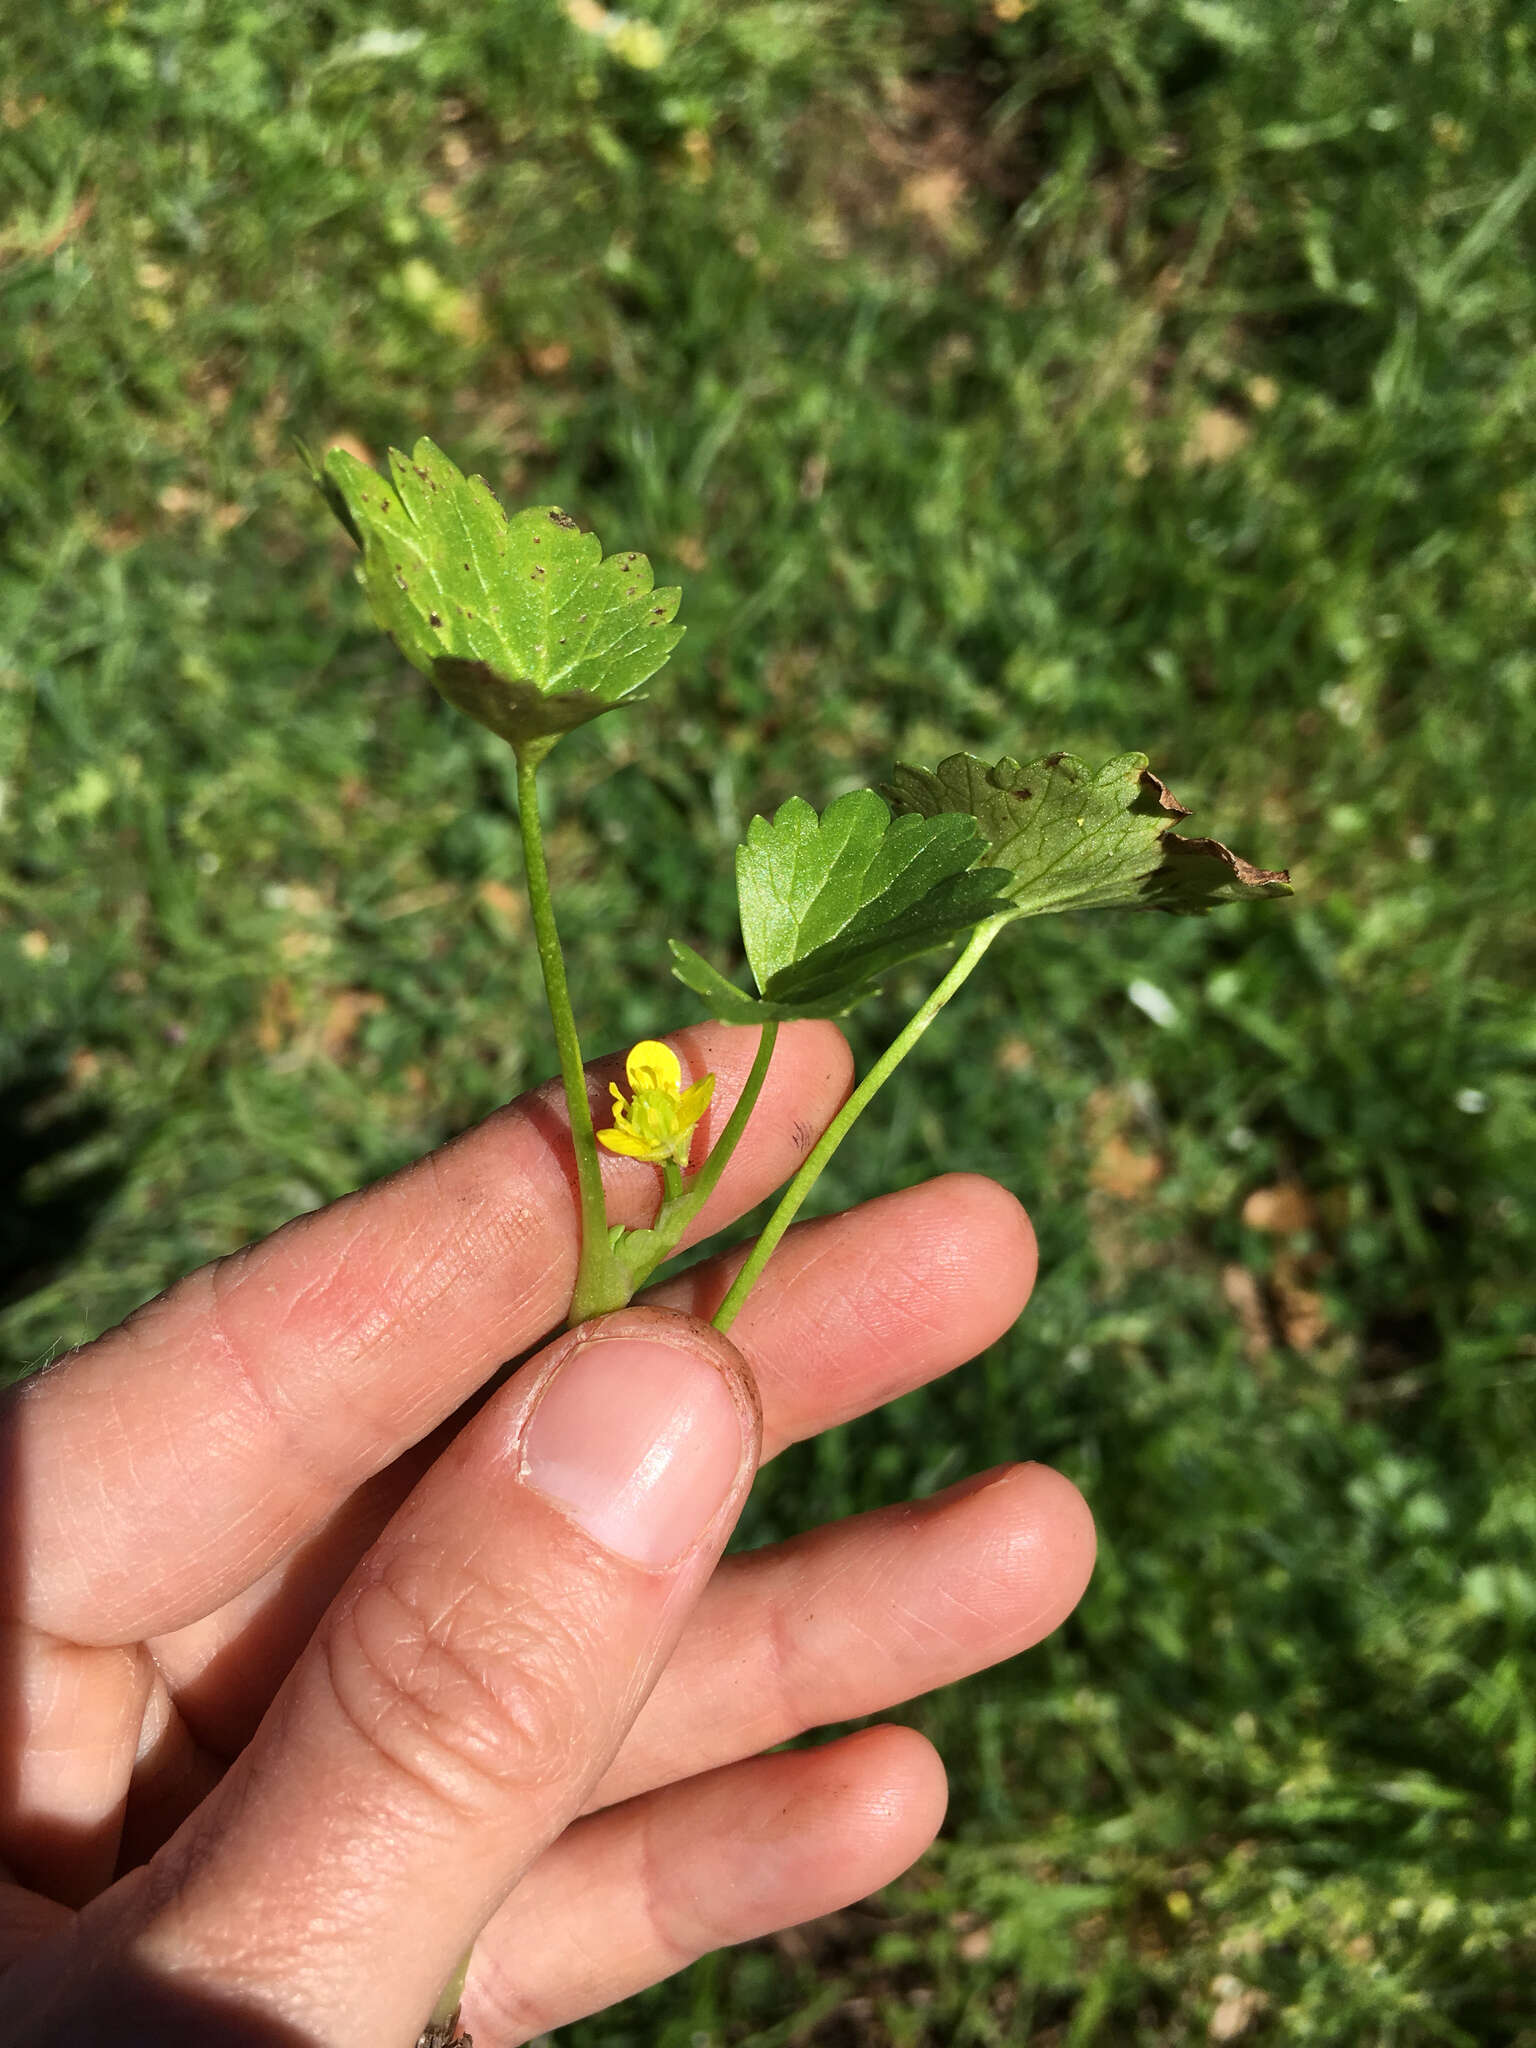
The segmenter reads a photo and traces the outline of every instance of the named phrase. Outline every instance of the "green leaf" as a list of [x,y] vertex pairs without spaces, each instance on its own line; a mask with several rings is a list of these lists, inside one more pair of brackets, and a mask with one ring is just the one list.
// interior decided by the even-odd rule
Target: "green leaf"
[[1182,839],[1170,829],[1172,820],[1190,815],[1138,753],[1124,754],[1095,771],[1077,757],[1059,752],[1023,765],[1006,756],[992,766],[967,753],[950,756],[934,772],[898,764],[886,793],[897,813],[932,819],[955,812],[975,819],[987,840],[986,867],[1007,871],[998,884],[1018,916],[1107,907],[1157,908],[1180,914],[1199,914],[1220,903],[1291,895],[1287,872],[1258,869],[1213,839]]
[[804,799],[790,797],[770,820],[755,816],[737,856],[737,888],[744,945],[762,1000],[747,996],[689,948],[673,941],[674,973],[711,1004],[712,1014],[732,1023],[841,1014],[870,993],[896,965],[960,938],[989,917],[1008,912],[997,874],[975,868],[986,847],[972,820],[955,815],[894,819],[876,792],[862,789],[835,800],[820,817]]
[[681,592],[654,589],[649,561],[636,552],[603,557],[600,544],[557,507],[530,508],[509,518],[481,477],[466,478],[432,442],[422,438],[409,459],[392,449],[388,480],[342,449],[330,450],[319,482],[333,508],[364,550],[363,577],[375,618],[411,663],[430,676],[446,698],[518,748],[544,742],[628,700],[666,661],[684,630],[673,624]]

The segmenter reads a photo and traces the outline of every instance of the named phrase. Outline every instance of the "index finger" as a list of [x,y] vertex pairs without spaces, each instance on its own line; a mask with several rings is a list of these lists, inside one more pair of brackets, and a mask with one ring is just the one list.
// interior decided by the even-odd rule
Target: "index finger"
[[[578,1259],[577,1214],[564,1103],[553,1086],[523,1098],[424,1160],[190,1276],[103,1338],[8,1396],[0,1412],[0,1496],[7,1499],[12,1561],[0,1579],[11,1616],[79,1642],[119,1643],[184,1625],[231,1597],[285,1555],[356,1487],[451,1414],[505,1361],[527,1349],[564,1317]],[[757,1202],[785,1178],[847,1093],[850,1056],[835,1026],[803,1022],[783,1029],[747,1132],[689,1237],[703,1238]],[[671,1038],[688,1074],[719,1076],[704,1136],[717,1136],[748,1073],[757,1033],[708,1024]],[[654,1168],[607,1154],[602,1163],[613,1221],[646,1222],[658,1195]],[[588,1087],[600,1105],[615,1063],[594,1063]]]

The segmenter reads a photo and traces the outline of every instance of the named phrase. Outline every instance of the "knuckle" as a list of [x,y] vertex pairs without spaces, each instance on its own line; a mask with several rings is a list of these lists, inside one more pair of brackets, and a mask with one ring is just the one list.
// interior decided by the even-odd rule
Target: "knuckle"
[[467,1576],[445,1602],[441,1580],[397,1562],[361,1587],[337,1617],[325,1640],[325,1669],[331,1693],[344,1720],[394,1779],[458,1818],[494,1813],[521,1795],[571,1784],[581,1777],[597,1725],[592,1710],[591,1661],[583,1644],[541,1609],[512,1611],[509,1596]]

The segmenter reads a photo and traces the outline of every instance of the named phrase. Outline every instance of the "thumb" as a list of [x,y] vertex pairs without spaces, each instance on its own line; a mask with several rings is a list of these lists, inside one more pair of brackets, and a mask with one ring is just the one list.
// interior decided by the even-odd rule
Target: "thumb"
[[661,1669],[731,1530],[755,1468],[761,1427],[754,1386],[734,1347],[706,1325],[665,1310],[628,1309],[562,1337],[485,1407],[422,1481],[339,1595],[241,1760],[144,1875],[147,1912],[122,1957],[130,1967],[243,2002],[335,2048],[411,2042],[463,1952],[530,1864],[581,1810]]

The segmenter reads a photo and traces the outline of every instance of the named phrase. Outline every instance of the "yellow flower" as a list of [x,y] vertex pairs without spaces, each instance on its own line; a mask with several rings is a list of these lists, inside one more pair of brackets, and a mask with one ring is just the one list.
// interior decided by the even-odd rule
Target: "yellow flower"
[[598,1141],[611,1151],[653,1163],[673,1162],[680,1168],[686,1168],[693,1131],[711,1100],[716,1078],[711,1072],[684,1091],[680,1062],[668,1046],[656,1041],[642,1041],[628,1054],[625,1070],[633,1098],[627,1102],[616,1084],[609,1088],[614,1101],[613,1128],[597,1132]]

